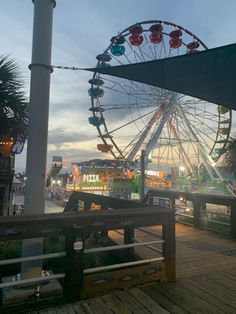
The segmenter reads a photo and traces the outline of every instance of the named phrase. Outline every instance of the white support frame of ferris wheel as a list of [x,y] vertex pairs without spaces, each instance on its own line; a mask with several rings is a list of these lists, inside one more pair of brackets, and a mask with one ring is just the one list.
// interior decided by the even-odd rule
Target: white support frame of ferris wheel
[[165,111],[163,111],[161,120],[159,125],[155,132],[150,139],[147,144],[145,150],[146,157],[145,158],[145,165],[147,165],[148,161],[148,157],[151,151],[156,144],[160,136],[164,126],[166,122],[167,116],[168,118],[171,114],[173,110],[174,109],[170,107]]
[[195,141],[202,159],[203,159],[203,161],[207,171],[213,180],[215,178],[214,173],[219,179],[223,180],[223,178],[217,169],[213,166],[214,162],[210,155],[206,152],[203,146],[196,135],[193,131],[184,112],[180,106],[176,104],[175,105],[176,109],[180,115],[183,119],[187,127],[190,134]]
[[[164,126],[168,121],[169,118],[173,112],[173,110],[176,110],[174,106],[170,106],[168,105],[165,111],[164,108],[160,114],[161,115],[162,113],[162,117],[160,122],[155,132],[151,137],[146,145],[145,150],[145,163],[144,161],[145,169],[148,163],[149,155],[151,151],[156,144],[160,136]],[[156,122],[157,116],[158,111],[156,111],[150,121],[149,121],[147,126],[137,142],[128,156],[127,159],[131,162],[142,145],[150,130],[154,123]],[[191,163],[186,152],[185,151],[180,141],[176,137],[177,143],[178,148],[179,146],[179,151],[182,157],[184,164],[191,174],[192,171],[193,173],[193,168]]]
[[[182,118],[183,118],[190,133],[192,135],[196,142],[199,150],[199,152],[204,161],[204,165],[205,165],[207,170],[210,176],[210,172],[213,173],[212,176],[213,176],[212,179],[214,178],[214,171],[216,175],[222,182],[224,179],[216,167],[213,166],[214,162],[210,155],[207,154],[204,148],[199,140],[193,131],[186,117],[184,112],[181,107],[176,104],[175,105],[175,106]],[[226,187],[228,191],[229,191],[231,195],[235,196],[235,194],[227,184]],[[210,162],[210,166],[209,164],[208,162]]]
[[142,145],[150,130],[155,122],[157,118],[157,112],[155,112],[152,117],[145,129],[143,133],[141,135],[139,139],[127,157],[127,160],[130,162],[132,162],[135,156]]

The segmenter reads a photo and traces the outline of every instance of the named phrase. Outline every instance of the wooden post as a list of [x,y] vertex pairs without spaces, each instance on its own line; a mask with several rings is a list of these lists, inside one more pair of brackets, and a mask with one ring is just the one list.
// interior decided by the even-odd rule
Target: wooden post
[[175,197],[171,197],[170,201],[171,199],[171,208],[175,209],[176,204],[175,199]]
[[[71,229],[67,229],[65,234],[66,236],[65,242],[66,249],[65,247],[66,253],[65,274],[64,295],[68,303],[69,302],[74,302],[80,299],[83,292],[83,281],[84,259],[84,255],[83,230],[80,229],[79,232],[71,227]],[[76,242],[76,247],[73,246]]]
[[207,206],[205,201],[202,201],[201,204],[201,210],[204,211],[202,210],[206,211],[207,210]]
[[231,203],[230,209],[231,207],[230,223],[230,235],[234,238],[236,238],[236,200],[232,205]]
[[162,226],[162,236],[164,241],[165,241],[163,245],[163,255],[165,259],[165,270],[166,280],[170,282],[172,282],[176,280],[176,257],[175,236],[175,213],[173,210],[173,212],[169,214],[169,216],[168,223]]
[[91,202],[88,200],[84,200],[84,211],[87,211],[91,209]]
[[[124,230],[124,244],[127,244],[134,243],[134,228],[129,227],[125,227]],[[127,248],[126,250],[128,255],[133,255],[135,250],[134,247],[132,248]]]
[[108,237],[108,229],[102,229],[101,232],[101,236],[104,237]]
[[194,227],[199,228],[201,227],[201,205],[202,203],[200,199],[194,198],[193,201],[193,215],[194,215],[193,219]]

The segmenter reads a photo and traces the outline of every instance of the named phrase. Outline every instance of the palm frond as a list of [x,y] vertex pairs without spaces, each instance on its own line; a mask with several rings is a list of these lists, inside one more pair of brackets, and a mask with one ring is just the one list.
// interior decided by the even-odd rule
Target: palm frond
[[13,138],[15,141],[20,140],[20,141],[25,140],[27,135],[28,115],[28,104],[26,100],[25,95],[23,88],[23,81],[20,75],[19,66],[15,62],[7,56],[0,56],[0,138],[4,139]]
[[231,138],[227,145],[225,154],[224,155],[224,163],[227,168],[231,171],[231,173],[236,175],[236,134],[234,134]]

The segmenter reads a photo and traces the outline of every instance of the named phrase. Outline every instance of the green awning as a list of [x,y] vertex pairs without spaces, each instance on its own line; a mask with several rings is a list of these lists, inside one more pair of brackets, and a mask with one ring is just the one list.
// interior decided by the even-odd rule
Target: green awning
[[228,45],[191,54],[158,60],[126,65],[86,69],[86,70],[114,76],[147,84],[178,92],[230,108],[236,110],[236,44]]

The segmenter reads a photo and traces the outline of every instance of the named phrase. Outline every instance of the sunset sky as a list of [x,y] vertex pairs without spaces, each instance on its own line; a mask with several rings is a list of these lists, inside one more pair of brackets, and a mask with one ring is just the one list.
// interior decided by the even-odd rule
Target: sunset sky
[[[134,23],[147,20],[163,20],[175,23],[184,27],[195,34],[210,48],[235,43],[236,25],[235,21],[236,1],[232,0],[223,1],[217,0],[181,0],[177,1],[169,0],[164,1],[152,0],[122,0],[118,1],[110,0],[88,0],[84,1],[76,0],[56,0],[57,4],[54,10],[53,33],[52,65],[60,65],[80,67],[93,67],[96,63],[96,56],[101,53],[108,47],[111,37]],[[105,158],[102,154],[98,152],[96,146],[99,141],[96,129],[88,124],[88,118],[91,114],[88,110],[90,106],[90,98],[87,93],[89,86],[88,81],[92,74],[82,71],[58,70],[56,68],[51,76],[51,88],[48,147],[48,164],[53,156],[61,156],[69,164],[73,161],[81,161],[96,158]],[[0,14],[1,44],[0,55],[9,55],[20,65],[25,84],[26,95],[29,96],[30,72],[27,67],[31,62],[32,28],[33,22],[33,4],[31,0],[0,0],[1,9]],[[16,158],[16,166],[18,170],[25,170],[26,148],[23,153]]]

